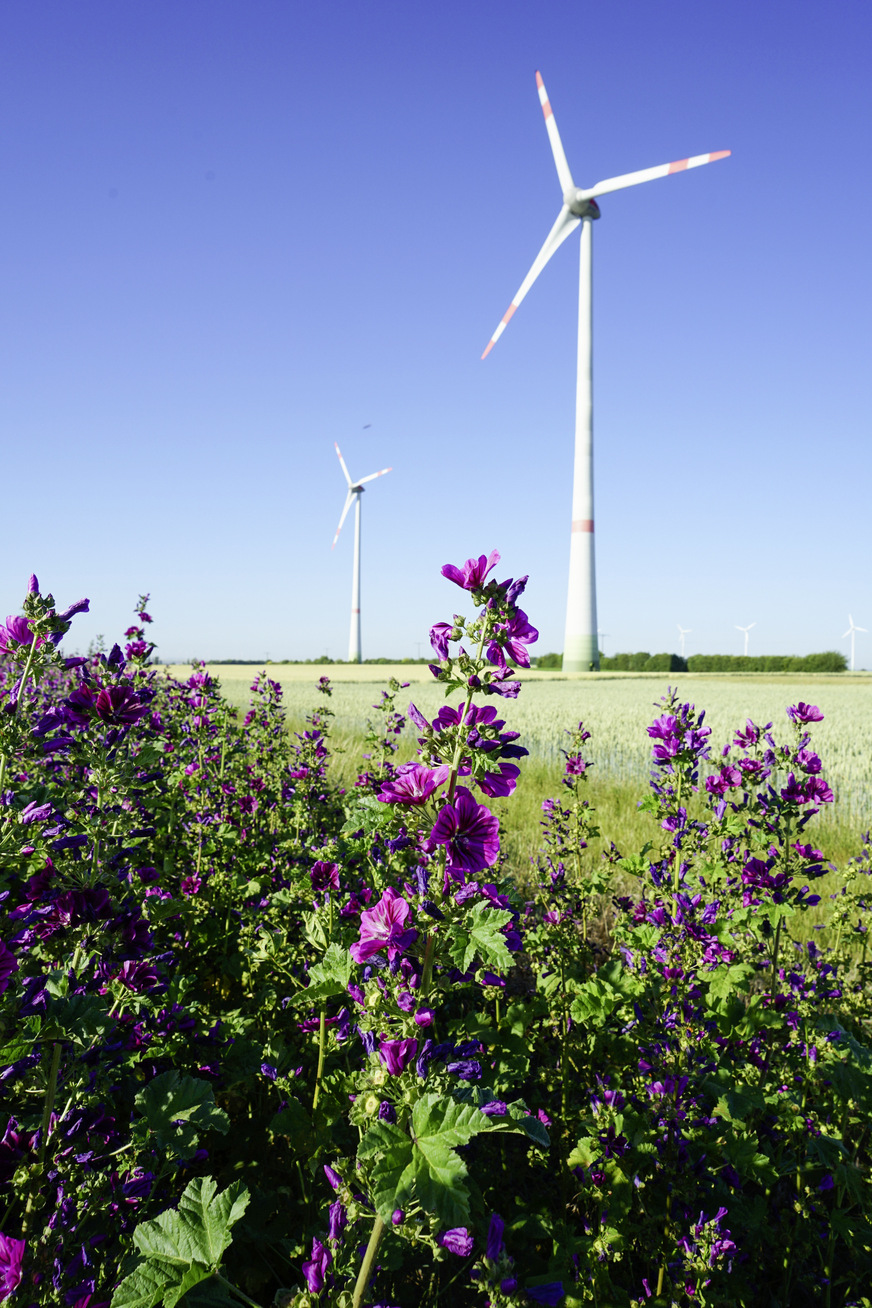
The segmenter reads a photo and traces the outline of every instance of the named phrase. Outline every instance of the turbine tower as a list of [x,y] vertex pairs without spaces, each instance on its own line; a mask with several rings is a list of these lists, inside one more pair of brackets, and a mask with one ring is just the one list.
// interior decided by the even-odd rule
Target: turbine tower
[[348,663],[361,663],[360,568],[361,516],[361,500],[364,484],[390,472],[392,468],[387,468],[367,476],[355,482],[351,478],[338,445],[334,443],[339,460],[347,485],[347,497],[331,548],[335,548],[344,522],[352,503],[355,503],[354,554],[351,611]]
[[736,629],[744,633],[744,656],[748,657],[749,635],[750,630],[757,624],[753,623],[745,627],[742,627],[736,624]]
[[677,624],[680,637],[680,649],[681,657],[685,658],[685,638],[687,634],[691,634],[692,629],[683,629],[680,624]]
[[851,650],[850,669],[853,673],[855,669],[855,632],[861,632],[865,633],[867,629],[854,625],[852,616],[849,613],[849,629],[843,635],[843,639],[850,635],[851,641]]
[[563,657],[563,670],[584,671],[599,667],[594,547],[592,395],[592,221],[601,217],[596,197],[728,157],[730,150],[708,153],[603,180],[587,190],[575,187],[542,78],[537,70],[536,83],[563,197],[563,205],[549,234],[482,356],[487,356],[543,268],[563,242],[581,224],[575,443],[568,592]]

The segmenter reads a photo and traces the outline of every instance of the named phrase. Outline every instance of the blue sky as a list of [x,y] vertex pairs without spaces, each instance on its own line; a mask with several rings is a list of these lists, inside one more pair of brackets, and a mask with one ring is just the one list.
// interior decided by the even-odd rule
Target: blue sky
[[[710,150],[732,149],[730,160],[603,198],[594,237],[596,511],[600,624],[606,651],[678,648],[677,622],[692,629],[687,650],[742,652],[736,625],[754,622],[752,653],[844,648],[848,614],[872,630],[869,505],[872,394],[869,237],[872,9],[862,0],[756,0],[460,3],[143,0],[7,1],[0,12],[0,206],[0,410],[4,455],[2,612],[16,612],[32,569],[62,604],[88,594],[93,612],[77,621],[71,645],[122,633],[137,595],[148,590],[162,657],[345,657],[351,580],[351,531],[330,551],[345,492],[332,441],[339,441],[354,476],[394,465],[363,499],[363,655],[417,655],[433,622],[450,616],[460,594],[438,575],[442,563],[499,548],[505,575],[530,574],[526,605],[544,651],[561,647],[568,561],[577,309],[577,237],[557,252],[486,362],[479,357],[556,216],[561,200],[533,78],[540,67],[578,184]],[[857,638],[857,665],[872,666],[872,635]]]

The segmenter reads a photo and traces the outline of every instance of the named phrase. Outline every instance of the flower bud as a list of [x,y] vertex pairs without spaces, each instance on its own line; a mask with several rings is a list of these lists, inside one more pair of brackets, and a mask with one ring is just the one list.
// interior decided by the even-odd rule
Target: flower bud
[[405,1215],[404,1210],[397,1208],[392,1215],[392,1225],[397,1226],[402,1225],[405,1219]]

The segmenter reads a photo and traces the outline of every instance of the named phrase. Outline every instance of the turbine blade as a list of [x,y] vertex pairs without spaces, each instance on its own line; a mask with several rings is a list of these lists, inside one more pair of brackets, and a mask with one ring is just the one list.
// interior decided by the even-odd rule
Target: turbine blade
[[561,187],[564,194],[569,190],[574,190],[574,184],[553,113],[541,75],[537,70],[536,80],[540,102],[542,108],[549,140]]
[[346,465],[340,450],[338,444],[334,442],[335,447],[344,475],[349,489],[353,484]]
[[720,160],[729,156],[732,151],[726,150],[699,155],[603,180],[588,190],[583,190],[580,195],[585,199],[595,198],[603,194],[612,192]]
[[867,631],[868,630],[858,626],[855,626],[853,630],[857,631],[866,633]]
[[357,484],[358,486],[371,481],[391,471],[392,466],[369,475],[360,480]]
[[564,205],[527,275],[503,317],[481,357],[483,359],[488,355],[539,274],[555,252],[580,223],[580,218],[573,216],[567,206]]
[[844,633],[842,638],[844,639],[854,631],[858,629],[854,627],[849,627],[849,629]]
[[354,498],[353,493],[349,490],[338,526],[332,544],[331,549],[335,548],[337,542],[344,522]]

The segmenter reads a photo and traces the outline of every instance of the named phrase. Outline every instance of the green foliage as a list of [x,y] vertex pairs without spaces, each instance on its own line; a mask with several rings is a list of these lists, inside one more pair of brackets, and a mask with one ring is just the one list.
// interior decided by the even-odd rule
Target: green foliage
[[249,1205],[249,1193],[241,1181],[235,1183],[219,1194],[213,1178],[197,1178],[188,1185],[179,1200],[177,1209],[164,1211],[154,1220],[140,1225],[134,1233],[134,1244],[143,1260],[121,1283],[112,1295],[111,1308],[173,1308],[190,1289],[217,1273],[224,1255],[232,1240],[231,1230]]
[[135,1104],[142,1116],[141,1123],[159,1146],[170,1156],[185,1159],[192,1157],[199,1145],[199,1131],[214,1129],[225,1135],[231,1126],[227,1114],[216,1105],[212,1087],[208,1083],[189,1076],[183,1076],[173,1069],[155,1078],[136,1096]]

